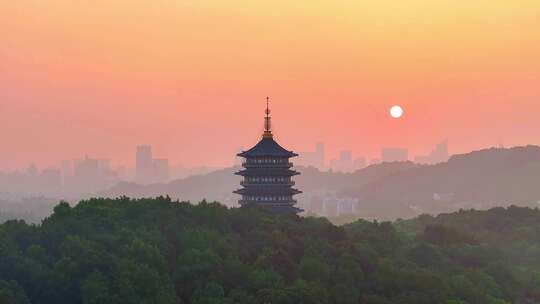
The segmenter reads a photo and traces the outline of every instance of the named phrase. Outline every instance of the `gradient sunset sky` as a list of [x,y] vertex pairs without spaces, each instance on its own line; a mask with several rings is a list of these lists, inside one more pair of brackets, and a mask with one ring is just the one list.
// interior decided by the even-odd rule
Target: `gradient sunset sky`
[[[262,131],[266,95],[271,96],[275,134],[282,145],[296,151],[312,150],[316,141],[325,141],[331,159],[341,149],[351,149],[355,155],[376,157],[383,146],[408,147],[413,155],[428,153],[435,144],[447,138],[453,154],[502,144],[508,146],[540,143],[540,1],[500,0],[451,1],[441,0],[380,0],[376,1],[342,0],[251,1],[229,0],[20,0],[14,1],[0,0],[0,168],[27,167],[32,161],[41,166],[56,165],[60,160],[77,158],[87,154],[94,157],[109,158],[120,164],[133,165],[136,144],[153,144],[156,156],[168,157],[173,164],[223,166],[231,164],[239,147],[248,148],[258,140]],[[406,112],[402,119],[391,119],[387,109],[394,104],[401,104]]]

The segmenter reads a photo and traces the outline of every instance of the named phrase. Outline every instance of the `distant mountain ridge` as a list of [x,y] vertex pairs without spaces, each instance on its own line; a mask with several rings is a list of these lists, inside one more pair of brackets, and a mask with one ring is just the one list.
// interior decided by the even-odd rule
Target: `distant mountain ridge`
[[457,202],[498,203],[510,203],[521,204],[533,202],[540,200],[540,147],[536,146],[506,148],[491,148],[453,156],[445,163],[417,166],[382,178],[358,188],[348,189],[344,192],[350,195],[361,197],[365,200],[404,202],[418,202],[433,200],[434,194],[441,194],[451,196],[447,200]]
[[[163,184],[141,185],[135,183],[123,182],[108,190],[99,193],[100,196],[111,197],[127,196],[136,198],[149,197],[155,197],[165,195],[181,200],[197,202],[203,199],[211,201],[218,201],[226,204],[236,200],[240,197],[231,193],[240,186],[241,178],[233,174],[241,167],[232,167],[218,170],[204,175],[198,175],[176,180]],[[345,173],[328,171],[324,172],[312,167],[296,167],[302,173],[294,179],[304,192],[339,192],[350,187],[361,186],[382,178],[417,166],[410,162],[396,163],[373,165],[353,173]]]
[[[370,166],[352,173],[344,173],[328,171],[324,172],[312,167],[297,167],[302,174],[296,177],[297,186],[306,194],[299,199],[310,200],[315,196],[322,197],[331,196],[359,198],[361,213],[389,219],[399,217],[410,217],[422,212],[435,213],[451,211],[461,208],[487,208],[495,206],[507,206],[511,204],[532,206],[540,199],[540,146],[525,146],[510,148],[491,148],[452,156],[448,162],[432,165],[420,165],[409,162],[384,163]],[[219,201],[227,205],[235,204],[238,197],[231,192],[239,187],[240,178],[232,173],[240,168],[235,167],[218,170],[204,175],[193,176],[168,183],[143,186],[131,183],[122,183],[98,195],[109,197],[127,196],[132,197],[154,197],[162,195],[168,195],[175,199],[197,202],[204,198],[211,201]]]

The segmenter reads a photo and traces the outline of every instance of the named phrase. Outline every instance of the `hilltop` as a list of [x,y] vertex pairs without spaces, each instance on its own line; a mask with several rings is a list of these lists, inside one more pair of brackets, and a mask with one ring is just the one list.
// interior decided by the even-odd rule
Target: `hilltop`
[[507,206],[512,205],[535,206],[540,199],[540,188],[537,183],[540,178],[540,146],[527,146],[507,149],[501,148],[492,148],[459,155],[452,156],[448,162],[439,164],[418,166],[389,175],[358,187],[351,187],[341,192],[347,195],[355,197],[360,197],[362,202],[396,208],[417,208],[424,212],[438,213],[467,208],[485,209],[496,206]]

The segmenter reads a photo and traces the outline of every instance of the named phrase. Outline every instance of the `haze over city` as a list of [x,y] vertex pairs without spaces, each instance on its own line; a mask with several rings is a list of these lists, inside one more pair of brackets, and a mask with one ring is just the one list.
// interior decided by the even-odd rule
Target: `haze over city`
[[[535,1],[478,1],[457,4],[453,1],[304,1],[245,2],[241,1],[99,1],[85,2],[58,0],[48,2],[26,0],[0,2],[0,112],[2,147],[0,151],[0,168],[21,169],[35,163],[40,167],[57,166],[62,160],[80,158],[87,154],[92,157],[110,159],[114,165],[135,166],[134,150],[137,145],[151,144],[160,156],[187,167],[207,166],[222,167],[231,165],[240,147],[246,148],[256,142],[261,132],[265,97],[270,94],[276,136],[286,146],[297,151],[311,151],[316,142],[325,142],[328,159],[339,157],[339,151],[346,149],[369,158],[377,157],[383,147],[407,147],[412,155],[425,155],[437,144],[448,138],[452,154],[488,147],[539,144],[540,127],[538,123],[540,66],[540,3]],[[406,111],[400,119],[390,117],[387,110],[397,103]]]
[[540,0],[254,0],[0,0],[0,304],[266,304],[540,304]]

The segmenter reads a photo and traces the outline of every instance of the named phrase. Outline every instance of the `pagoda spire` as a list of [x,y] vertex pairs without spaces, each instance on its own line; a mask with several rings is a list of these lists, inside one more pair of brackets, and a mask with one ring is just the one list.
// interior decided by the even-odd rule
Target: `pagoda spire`
[[267,105],[265,113],[266,114],[264,127],[265,129],[263,134],[263,138],[272,138],[273,136],[271,130],[271,119],[270,114],[271,112],[269,108],[269,97],[266,97],[266,101]]

